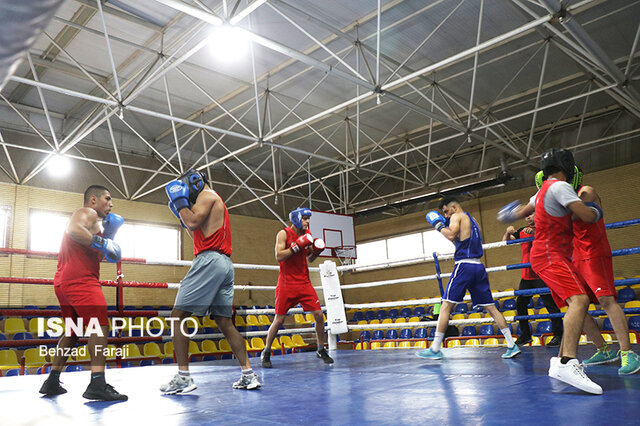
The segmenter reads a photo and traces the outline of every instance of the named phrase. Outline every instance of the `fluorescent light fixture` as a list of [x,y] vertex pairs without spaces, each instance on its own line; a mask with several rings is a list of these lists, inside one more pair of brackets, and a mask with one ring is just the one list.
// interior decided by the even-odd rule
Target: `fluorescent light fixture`
[[209,38],[209,44],[210,50],[216,59],[222,62],[233,62],[241,58],[246,56],[249,46],[249,42],[244,31],[240,28],[228,25],[223,25],[213,29],[211,36]]
[[59,154],[55,154],[49,161],[47,164],[47,169],[49,174],[53,177],[64,177],[70,172],[71,168],[71,164],[70,160],[66,157]]

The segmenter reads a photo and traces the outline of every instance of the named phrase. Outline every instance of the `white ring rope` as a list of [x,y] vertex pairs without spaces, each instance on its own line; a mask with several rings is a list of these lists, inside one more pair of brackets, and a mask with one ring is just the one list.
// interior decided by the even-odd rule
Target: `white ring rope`
[[[280,267],[277,265],[269,265],[247,264],[233,263],[234,269],[255,270],[266,270],[279,271]],[[193,262],[189,260],[175,261],[171,261],[149,260],[144,259],[143,263],[147,265],[174,266],[191,266]],[[314,272],[319,272],[319,267],[308,267],[309,271]]]
[[[284,329],[278,330],[278,335],[306,334],[315,332],[315,328],[299,328],[297,329]],[[197,340],[206,339],[221,339],[226,337],[221,333],[214,333],[212,334],[198,334],[191,337],[191,339]],[[241,335],[245,337],[255,337],[266,336],[268,333],[268,331],[254,331],[250,332],[240,332]],[[162,336],[162,341],[168,341],[173,338],[170,336]],[[190,354],[193,355],[199,355],[197,354]]]
[[[389,329],[396,329],[419,328],[433,327],[437,326],[438,321],[424,321],[420,322],[411,322],[376,324],[348,324],[349,330],[366,330]],[[492,317],[487,317],[485,318],[478,318],[466,319],[450,320],[448,324],[456,326],[459,325],[469,325],[491,323],[495,322]],[[514,316],[506,316],[505,319],[507,323],[514,322]]]

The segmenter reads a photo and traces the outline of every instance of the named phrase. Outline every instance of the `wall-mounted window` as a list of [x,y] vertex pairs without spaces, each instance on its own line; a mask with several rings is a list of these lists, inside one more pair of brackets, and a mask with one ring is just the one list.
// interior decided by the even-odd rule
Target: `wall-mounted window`
[[[150,260],[171,261],[180,260],[180,229],[177,227],[156,225],[140,222],[127,223],[125,218],[125,223],[118,231],[114,239],[120,246],[125,258],[142,258]],[[32,210],[30,214],[30,234],[29,249],[35,251],[58,252],[68,222],[71,215],[67,213],[62,213]]]
[[4,248],[8,247],[9,241],[9,228],[11,213],[11,209],[6,206],[0,206],[0,247]]
[[417,258],[430,255],[434,252],[440,254],[453,253],[455,249],[454,244],[448,240],[438,231],[433,230],[429,231],[410,234],[374,241],[364,243],[356,245],[358,256],[356,260],[356,266],[361,267],[391,261],[399,261]]

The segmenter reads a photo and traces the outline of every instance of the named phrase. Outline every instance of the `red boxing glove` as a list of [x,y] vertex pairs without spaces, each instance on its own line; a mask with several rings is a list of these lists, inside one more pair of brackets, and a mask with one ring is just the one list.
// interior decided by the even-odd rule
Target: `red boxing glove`
[[313,240],[313,244],[311,248],[313,252],[316,256],[320,254],[325,248],[325,243],[322,239],[318,238],[317,238]]
[[301,249],[303,249],[308,246],[312,244],[313,244],[313,239],[311,235],[309,234],[305,234],[297,238],[295,242],[291,243],[290,249],[291,249],[293,253],[299,253]]

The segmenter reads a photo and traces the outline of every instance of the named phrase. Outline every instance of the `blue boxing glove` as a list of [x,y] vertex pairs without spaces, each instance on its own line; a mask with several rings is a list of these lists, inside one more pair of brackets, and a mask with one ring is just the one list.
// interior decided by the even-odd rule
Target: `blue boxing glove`
[[103,238],[109,239],[113,240],[117,231],[124,223],[124,219],[118,214],[110,213],[103,219],[102,223],[104,231],[103,232]]
[[447,226],[447,221],[441,214],[436,211],[431,211],[426,214],[426,219],[437,231],[441,231],[441,229]]
[[178,212],[184,208],[189,208],[189,188],[186,183],[179,180],[175,180],[168,183],[165,189],[168,196],[170,200],[174,205]]
[[182,226],[182,227],[186,229],[186,227],[179,214],[179,213],[174,204],[172,201],[168,201],[168,206],[172,212],[179,220]]
[[514,221],[520,218],[516,214],[516,210],[520,208],[521,204],[517,201],[514,201],[503,207],[498,213],[497,216],[497,220],[503,223],[509,223]]
[[597,203],[593,202],[585,202],[585,205],[594,211],[596,215],[596,218],[593,223],[598,222],[603,216],[603,212],[601,208]]
[[121,249],[119,245],[113,241],[113,240],[101,237],[98,235],[94,235],[92,239],[90,247],[98,250],[103,253],[106,260],[111,263],[116,263],[120,261],[122,257]]

